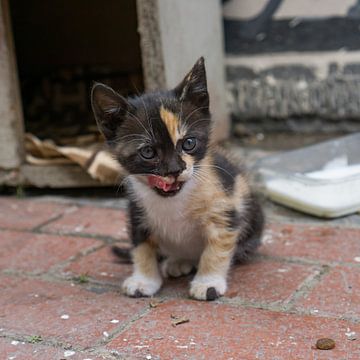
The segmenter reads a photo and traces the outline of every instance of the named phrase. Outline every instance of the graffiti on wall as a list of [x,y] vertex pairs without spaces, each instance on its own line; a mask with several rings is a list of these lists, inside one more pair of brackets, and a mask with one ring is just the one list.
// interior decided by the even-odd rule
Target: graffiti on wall
[[[360,0],[352,0],[330,3],[326,0],[317,1],[317,7],[313,6],[313,2],[307,1],[302,1],[302,7],[291,0],[255,0],[248,5],[253,7],[258,4],[257,12],[248,17],[243,16],[246,3],[241,0],[229,0],[224,2],[224,20],[226,52],[230,54],[254,54],[272,52],[299,51],[332,51],[341,49],[351,51],[360,49]],[[243,15],[237,18],[236,12]]]

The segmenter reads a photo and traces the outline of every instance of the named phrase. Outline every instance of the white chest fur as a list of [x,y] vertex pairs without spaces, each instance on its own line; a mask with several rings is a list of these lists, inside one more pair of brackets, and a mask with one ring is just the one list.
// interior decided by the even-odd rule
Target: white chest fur
[[203,250],[204,243],[202,235],[200,231],[198,222],[189,215],[189,202],[191,202],[191,196],[196,184],[191,180],[187,182],[179,193],[173,197],[162,197],[147,186],[136,179],[132,177],[131,182],[134,198],[145,210],[149,225],[153,232],[159,242],[160,250],[164,255],[178,258],[187,259],[198,260]]

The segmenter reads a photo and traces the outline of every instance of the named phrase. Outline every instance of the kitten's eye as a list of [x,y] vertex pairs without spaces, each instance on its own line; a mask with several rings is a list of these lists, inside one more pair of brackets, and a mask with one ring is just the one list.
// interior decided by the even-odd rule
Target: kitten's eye
[[193,150],[196,146],[197,143],[196,138],[192,137],[188,137],[190,138],[187,138],[183,141],[182,146],[183,150],[188,152]]
[[155,150],[150,146],[145,146],[141,148],[140,149],[139,151],[141,156],[145,159],[151,159],[155,157]]

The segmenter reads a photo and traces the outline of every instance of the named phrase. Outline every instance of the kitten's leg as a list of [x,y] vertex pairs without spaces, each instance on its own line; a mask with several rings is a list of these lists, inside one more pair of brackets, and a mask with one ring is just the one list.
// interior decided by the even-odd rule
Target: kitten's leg
[[124,292],[129,296],[133,297],[152,296],[159,290],[162,284],[162,280],[158,265],[156,250],[155,246],[149,242],[144,242],[133,248],[132,255],[134,266],[133,274],[125,280],[122,286]]
[[190,296],[199,300],[213,300],[225,294],[227,286],[226,278],[236,246],[237,238],[237,231],[230,231],[225,228],[221,229],[213,228],[209,233],[208,242],[201,256],[197,273],[192,282],[190,288]]
[[172,257],[168,257],[170,258],[165,259],[161,265],[161,271],[163,276],[166,277],[178,277],[187,275],[191,272],[194,267],[194,264],[190,261],[182,259],[177,259]]

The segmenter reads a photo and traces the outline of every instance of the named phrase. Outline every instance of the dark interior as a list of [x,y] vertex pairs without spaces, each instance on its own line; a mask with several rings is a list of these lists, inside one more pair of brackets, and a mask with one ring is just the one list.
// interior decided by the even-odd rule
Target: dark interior
[[93,81],[103,82],[111,86],[125,96],[143,91],[143,82],[135,1],[105,0],[77,0],[73,1],[57,0],[33,0],[29,1],[13,0],[10,2],[12,24],[21,89],[26,131],[30,132],[41,138],[50,138],[60,143],[65,139],[96,132],[95,122],[90,110],[89,94]]

